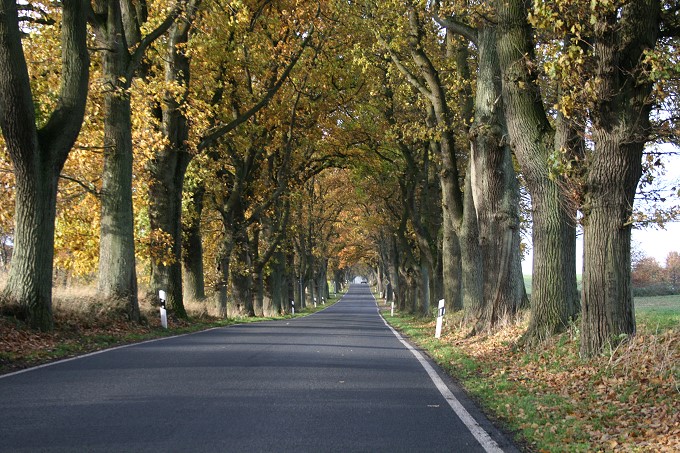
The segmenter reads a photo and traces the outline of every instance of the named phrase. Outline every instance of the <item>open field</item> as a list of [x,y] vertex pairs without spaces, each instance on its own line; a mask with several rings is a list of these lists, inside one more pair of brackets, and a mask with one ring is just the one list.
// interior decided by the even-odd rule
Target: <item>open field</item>
[[[636,297],[634,300],[636,315],[638,322],[645,324],[652,328],[656,326],[666,329],[672,326],[676,326],[680,325],[680,295],[670,295],[667,296]],[[532,287],[532,279],[530,275],[525,275],[524,280],[527,291],[530,295]],[[577,276],[579,288],[580,288],[581,276]]]
[[665,330],[674,327],[680,326],[680,295],[671,295],[667,296],[660,296],[635,298],[635,306],[636,316],[638,324],[643,324],[652,330]]

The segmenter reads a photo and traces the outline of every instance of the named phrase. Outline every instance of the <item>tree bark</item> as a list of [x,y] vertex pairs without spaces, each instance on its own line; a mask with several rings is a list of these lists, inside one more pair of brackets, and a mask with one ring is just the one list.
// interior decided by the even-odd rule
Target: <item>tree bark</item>
[[536,344],[565,329],[572,317],[574,304],[577,299],[575,260],[575,221],[558,181],[549,174],[548,162],[554,142],[554,132],[547,119],[533,66],[535,61],[533,49],[532,32],[527,20],[530,4],[523,0],[499,0],[496,4],[498,13],[497,46],[502,76],[502,99],[511,143],[523,172],[531,198],[533,213],[533,287],[531,299],[531,319],[529,328],[523,339],[527,344]]
[[234,246],[233,233],[231,227],[231,213],[222,212],[223,234],[222,240],[218,250],[217,259],[218,281],[215,288],[215,302],[218,312],[221,317],[230,317],[232,314],[230,308],[229,290],[230,267],[232,252]]
[[593,131],[593,152],[586,171],[586,190],[583,209],[584,241],[584,264],[582,304],[581,355],[588,356],[596,354],[609,344],[613,345],[636,331],[631,282],[631,213],[638,182],[642,174],[642,157],[645,144],[650,138],[651,85],[642,62],[645,52],[655,47],[660,25],[660,2],[653,0],[627,3],[620,12],[611,12],[597,28],[593,46],[598,81],[597,107],[590,112]]
[[[134,220],[132,200],[132,170],[133,164],[131,110],[128,89],[120,80],[126,76],[127,64],[119,44],[119,31],[108,30],[106,44],[109,48],[117,50],[103,52],[103,73],[109,90],[105,95],[104,118],[104,144],[105,148],[101,195],[101,226],[98,288],[103,297],[125,300],[131,319],[139,321],[134,235]],[[110,4],[118,3],[113,0]]]
[[203,208],[205,189],[203,184],[199,184],[195,187],[191,188],[191,192],[187,209],[190,213],[189,217],[183,219],[183,252],[182,256],[183,270],[183,298],[186,300],[202,300],[206,298],[204,276],[203,251],[201,229],[201,217]]
[[133,160],[131,110],[129,94],[130,81],[128,72],[130,59],[124,32],[120,2],[112,0],[95,3],[95,12],[106,19],[94,27],[101,47],[102,65],[102,76],[105,88],[104,117],[104,168],[102,178],[101,207],[100,256],[99,264],[98,287],[103,297],[125,300],[131,319],[139,320],[134,238],[134,223],[132,199],[132,168]]
[[62,19],[62,78],[57,105],[47,123],[39,130],[36,125],[36,118],[27,67],[23,51],[16,1],[4,0],[0,3],[0,126],[15,172],[16,188],[14,251],[7,284],[2,296],[20,307],[31,327],[46,331],[54,328],[51,303],[54,245],[54,225],[56,213],[56,197],[59,174],[79,133],[84,115],[88,89],[89,67],[86,27],[87,4],[79,0],[64,0]]
[[502,109],[500,68],[496,48],[496,31],[493,25],[488,24],[479,28],[477,35],[478,62],[477,89],[474,103],[475,118],[470,131],[472,188],[477,216],[482,257],[484,302],[475,330],[482,331],[491,329],[502,320],[511,318],[523,303],[526,296],[521,268],[519,222],[519,188],[509,148],[505,142],[506,128]]
[[138,302],[134,236],[134,219],[132,197],[132,178],[133,156],[131,110],[129,90],[135,75],[142,63],[142,58],[149,46],[173,24],[178,9],[172,11],[165,20],[143,38],[140,31],[143,22],[146,18],[146,4],[142,2],[133,15],[133,7],[128,3],[117,0],[96,0],[93,6],[94,13],[91,19],[102,57],[102,76],[105,88],[104,123],[104,170],[102,175],[100,253],[98,288],[103,296],[126,301],[130,317],[138,322],[140,316]]
[[[182,110],[183,99],[177,100],[175,92],[166,92],[162,107],[162,131],[167,143],[164,148],[148,165],[152,177],[149,186],[149,219],[152,232],[159,231],[170,236],[172,260],[151,259],[151,279],[150,286],[155,295],[161,288],[166,291],[168,308],[181,318],[187,317],[183,302],[182,273],[182,195],[186,171],[193,156],[188,148],[189,124]],[[192,1],[187,17],[173,24],[169,31],[168,54],[165,64],[165,81],[169,84],[176,84],[183,87],[185,98],[190,84],[190,60],[181,48],[188,42],[190,26],[195,14],[195,6]],[[165,243],[157,244],[153,245],[164,247]]]

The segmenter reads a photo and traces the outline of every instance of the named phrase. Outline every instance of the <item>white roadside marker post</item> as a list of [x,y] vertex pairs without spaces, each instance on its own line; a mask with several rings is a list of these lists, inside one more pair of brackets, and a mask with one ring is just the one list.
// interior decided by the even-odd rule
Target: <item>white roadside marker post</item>
[[394,304],[395,304],[393,300],[391,303],[391,316],[394,317]]
[[322,305],[325,305],[325,299],[323,296],[321,300],[322,300]]
[[436,322],[436,327],[435,338],[440,338],[441,334],[443,318],[445,311],[444,305],[445,301],[444,299],[440,299],[438,305],[438,314]]
[[295,309],[294,300],[291,300],[292,315],[295,315]]
[[167,321],[166,298],[166,293],[163,289],[159,291],[160,307],[160,313],[161,323],[162,327],[166,329],[168,328]]
[[314,297],[314,308],[317,308],[317,299],[318,298]]

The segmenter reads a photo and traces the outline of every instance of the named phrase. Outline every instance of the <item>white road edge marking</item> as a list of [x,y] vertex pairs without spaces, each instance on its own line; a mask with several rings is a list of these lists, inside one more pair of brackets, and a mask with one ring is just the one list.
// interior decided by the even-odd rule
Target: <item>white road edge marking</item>
[[[55,365],[93,356],[120,349],[164,340],[186,336],[222,328],[224,327],[214,327],[209,329],[177,335],[152,339],[136,343],[126,344],[110,348],[100,350],[89,353],[47,363],[5,374],[0,375],[0,379],[6,378]],[[306,316],[308,317],[332,307],[335,303],[321,310]],[[236,324],[236,325],[226,327],[236,327],[243,326],[243,324]],[[346,293],[335,302],[340,302]]]
[[131,343],[100,350],[85,354],[76,356],[47,363],[5,374],[0,375],[0,379],[6,378],[48,367],[63,363],[69,362],[117,350],[135,346],[181,337],[195,334],[221,328],[222,327],[214,327],[209,329],[177,335],[157,338],[135,343]]
[[419,351],[414,348],[407,342],[403,338],[395,329],[390,326],[380,312],[378,306],[378,313],[385,324],[397,338],[415,357],[423,367],[439,391],[459,418],[473,435],[486,452],[493,453],[502,453],[503,451],[499,446],[462,405],[449,389],[432,367]]

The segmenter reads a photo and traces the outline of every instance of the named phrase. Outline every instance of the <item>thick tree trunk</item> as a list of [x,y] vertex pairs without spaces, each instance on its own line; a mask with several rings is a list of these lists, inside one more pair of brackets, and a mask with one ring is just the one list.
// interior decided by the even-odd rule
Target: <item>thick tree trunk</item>
[[45,331],[53,329],[53,321],[51,304],[57,183],[61,170],[81,128],[87,96],[89,72],[89,55],[87,51],[86,3],[76,0],[63,0],[61,29],[62,53],[62,77],[57,105],[46,124],[38,130],[27,68],[22,46],[16,1],[4,0],[0,3],[0,125],[5,143],[14,167],[16,186],[14,250],[7,284],[2,296],[23,309],[27,322],[31,327]]
[[50,165],[34,168],[36,174],[28,176],[23,173],[16,172],[16,190],[14,250],[7,284],[3,294],[12,302],[17,303],[29,325],[33,328],[45,331],[53,330],[53,320],[51,303],[54,244],[54,221],[56,213],[56,203],[57,177]]
[[389,301],[396,301],[400,289],[399,286],[400,282],[399,277],[399,261],[397,241],[395,235],[392,235],[389,241],[389,253],[388,271],[390,280],[388,284],[391,288]]
[[462,263],[459,239],[455,233],[449,213],[445,210],[443,218],[442,261],[442,270],[443,290],[446,310],[450,313],[463,310],[462,271]]
[[281,252],[275,252],[271,266],[271,273],[270,277],[271,285],[272,315],[276,315],[281,314],[284,310],[288,311],[290,308],[290,302],[288,294],[288,286],[286,282],[286,270],[285,255]]
[[418,314],[425,317],[431,317],[430,309],[431,303],[430,299],[431,295],[431,290],[432,278],[431,280],[432,270],[429,262],[425,262],[420,264],[420,281],[421,295],[417,310]]
[[328,263],[328,258],[321,259],[317,282],[318,298],[318,303],[321,304],[322,302],[327,300],[329,296],[328,291],[327,275]]
[[[166,93],[162,108],[162,133],[167,142],[164,148],[148,165],[152,177],[149,188],[149,217],[152,234],[159,231],[163,234],[162,239],[170,239],[171,259],[151,259],[151,288],[154,293],[163,288],[167,294],[167,307],[182,319],[187,317],[183,302],[182,275],[182,194],[185,174],[192,157],[188,149],[189,129],[188,121],[181,109],[183,101],[177,101],[175,91]],[[181,48],[188,40],[190,20],[175,23],[169,30],[168,56],[165,62],[165,79],[167,83],[175,83],[188,90],[190,79],[190,61]],[[167,244],[162,240],[159,244],[152,242],[152,246],[166,248]]]
[[463,293],[463,303],[466,320],[474,323],[481,315],[484,299],[483,289],[484,279],[483,263],[479,241],[479,232],[477,219],[471,187],[471,172],[469,166],[465,180],[464,211],[457,229],[461,252],[462,279]]
[[230,218],[223,219],[224,231],[222,241],[219,247],[217,259],[217,268],[218,280],[215,287],[215,302],[218,312],[221,317],[227,317],[231,316],[230,303],[228,291],[229,283],[231,257],[234,244],[233,237],[233,233],[230,228],[225,228],[229,223]]
[[103,45],[102,56],[102,74],[106,86],[104,112],[104,169],[102,174],[100,253],[98,288],[104,297],[118,299],[126,301],[131,319],[138,320],[139,316],[134,236],[134,220],[132,198],[132,177],[133,157],[131,112],[128,74],[129,54],[124,42],[121,38],[124,34],[119,3],[115,1],[107,1],[105,10],[98,12],[105,14],[107,22],[100,30],[99,39]]
[[[101,220],[100,253],[98,288],[103,297],[125,300],[132,320],[139,320],[139,309],[137,299],[137,285],[134,238],[134,219],[132,201],[132,145],[130,111],[130,101],[126,94],[107,93],[105,104],[105,126],[104,145],[106,149],[102,180],[101,201],[102,205]],[[115,74],[115,70],[108,72],[104,73]]]
[[528,3],[523,0],[498,0],[497,7],[499,21],[497,31],[498,52],[502,76],[502,97],[511,143],[524,174],[532,200],[533,216],[533,287],[531,299],[531,322],[524,339],[525,343],[536,344],[565,329],[573,316],[575,304],[577,300],[575,260],[575,220],[566,203],[564,194],[555,178],[550,178],[548,161],[554,144],[554,131],[550,125],[544,110],[533,67],[534,55],[531,29],[527,21]]
[[305,283],[306,290],[306,306],[313,306],[314,302],[317,297],[317,293],[316,282],[313,275],[313,268],[310,268],[310,271]]
[[647,0],[627,3],[621,10],[611,14],[597,29],[593,47],[597,64],[598,106],[590,112],[593,128],[593,152],[587,169],[583,210],[584,240],[584,265],[582,303],[581,354],[587,356],[598,354],[607,344],[614,345],[624,337],[634,334],[636,328],[631,283],[630,248],[631,230],[630,219],[637,185],[642,173],[642,157],[645,144],[650,138],[651,85],[644,65],[645,53],[655,47],[659,34],[661,6],[659,0]]
[[566,329],[577,312],[578,295],[576,285],[575,254],[575,229],[573,225],[574,218],[568,214],[563,204],[563,196],[560,188],[553,184],[528,184],[534,206],[532,232],[533,254],[531,309],[531,321],[523,340],[530,344],[537,344]]
[[234,253],[232,255],[234,262],[230,268],[230,286],[235,308],[235,314],[242,316],[254,316],[253,297],[253,283],[250,256],[248,252],[248,243],[246,231],[235,231]]
[[161,241],[152,241],[152,248],[156,246],[163,255],[167,254],[166,248],[170,247],[170,256],[155,256],[152,252],[151,265],[151,277],[150,288],[155,295],[160,289],[165,290],[167,295],[167,307],[177,316],[185,319],[187,315],[183,304],[182,271],[182,227],[181,223],[182,203],[182,190],[184,175],[188,161],[188,153],[178,150],[171,149],[163,151],[163,155],[156,158],[151,167],[152,177],[149,188],[149,217],[152,234],[158,232],[162,233],[160,237]]
[[472,187],[479,226],[484,285],[484,302],[476,328],[477,332],[493,328],[500,321],[513,316],[519,306],[523,305],[526,296],[521,268],[519,225],[519,188],[509,147],[504,143],[506,132],[501,102],[498,102],[501,92],[501,81],[500,68],[496,51],[496,33],[492,25],[479,29],[477,42],[479,66],[475,102],[475,120],[470,130],[471,150]]
[[293,289],[293,299],[294,305],[299,312],[302,307],[302,302],[303,298],[302,295],[304,290],[302,287],[302,278],[296,278],[291,282]]
[[[581,353],[587,357],[598,352],[607,344],[614,345],[620,340],[619,335],[633,335],[636,329],[630,272],[630,252],[631,226],[628,221],[635,189],[627,195],[618,187],[610,186],[609,190],[587,198],[591,203],[589,212],[584,224],[584,260],[582,314]],[[630,204],[620,202],[627,197]]]
[[205,291],[204,274],[203,253],[201,229],[201,218],[203,207],[203,199],[205,191],[204,185],[200,185],[192,189],[188,209],[190,213],[188,220],[185,218],[183,224],[183,238],[184,236],[182,257],[183,269],[183,295],[185,300],[202,300],[206,298]]
[[252,279],[254,284],[253,295],[253,299],[252,303],[254,316],[258,317],[269,316],[271,315],[271,299],[267,296],[267,305],[265,308],[265,284],[264,273],[262,269],[258,269],[254,274]]

